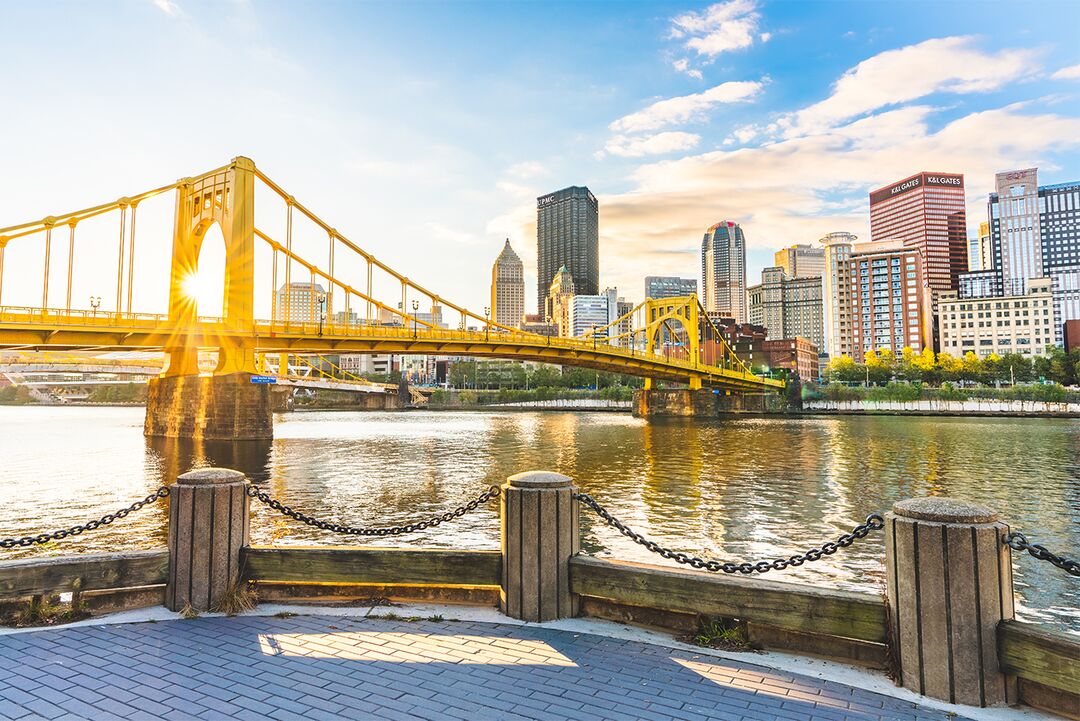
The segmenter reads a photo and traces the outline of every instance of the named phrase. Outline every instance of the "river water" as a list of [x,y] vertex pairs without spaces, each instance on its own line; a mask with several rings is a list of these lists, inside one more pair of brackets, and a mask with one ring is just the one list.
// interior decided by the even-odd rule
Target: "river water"
[[[563,472],[631,527],[674,549],[722,560],[757,560],[789,555],[834,538],[898,499],[921,495],[941,495],[977,501],[998,510],[1014,529],[1071,558],[1080,555],[1080,422],[1071,420],[889,417],[762,418],[703,422],[678,419],[648,422],[618,413],[509,412],[299,412],[277,416],[274,441],[231,444],[149,441],[142,436],[143,408],[75,407],[0,407],[0,537],[20,536],[81,523],[127,504],[194,466],[217,465],[242,469],[280,501],[315,516],[353,525],[392,525],[450,509],[519,470],[543,469]],[[1025,554],[1014,558],[1020,617],[1080,633],[1080,580]],[[767,575],[771,579],[875,592],[883,587],[883,540],[876,534],[816,563]],[[41,548],[0,551],[0,560],[28,555],[111,551],[164,546],[165,505],[159,503],[103,529]],[[498,548],[498,512],[494,505],[421,533],[373,543],[466,548]],[[254,503],[251,539],[258,544],[349,544],[357,541],[304,526]],[[590,553],[652,563],[668,563],[598,522],[583,509],[583,547]]]

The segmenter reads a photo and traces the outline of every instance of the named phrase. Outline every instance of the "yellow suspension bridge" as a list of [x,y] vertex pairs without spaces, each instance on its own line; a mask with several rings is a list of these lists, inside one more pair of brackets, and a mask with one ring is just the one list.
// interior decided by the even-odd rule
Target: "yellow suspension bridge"
[[[493,357],[578,366],[646,378],[646,388],[659,381],[738,392],[758,392],[782,388],[781,382],[756,376],[739,360],[694,297],[647,300],[624,317],[583,337],[563,338],[532,334],[499,324],[416,283],[346,237],[258,169],[250,158],[238,157],[224,167],[116,201],[0,229],[0,350],[161,350],[168,356],[162,379],[198,377],[198,351],[216,348],[219,358],[214,375],[257,374],[268,368],[262,359],[266,354],[385,353]],[[135,307],[137,210],[151,199],[175,191],[167,312],[142,312]],[[80,227],[93,223],[98,233],[107,217],[115,218],[115,301],[102,310],[100,297],[91,298],[91,307],[72,305]],[[225,252],[221,317],[200,316],[190,286],[198,274],[203,242],[212,226],[219,226]],[[21,244],[32,244],[44,262],[39,304],[5,305],[5,274],[25,276],[24,268],[4,266],[5,253]],[[257,318],[257,255],[270,258],[261,270],[272,300],[269,318]],[[323,291],[317,300],[310,291],[306,307],[293,307],[292,292],[278,293],[298,280]],[[297,224],[302,221],[315,232],[318,261],[303,256]],[[256,216],[256,193],[269,198],[271,217]],[[66,285],[62,288],[54,257],[66,258]],[[57,252],[58,241],[67,241],[67,256]],[[457,328],[444,327],[442,319],[457,320]],[[311,247],[311,231],[301,239]],[[343,311],[325,315],[329,307]]]

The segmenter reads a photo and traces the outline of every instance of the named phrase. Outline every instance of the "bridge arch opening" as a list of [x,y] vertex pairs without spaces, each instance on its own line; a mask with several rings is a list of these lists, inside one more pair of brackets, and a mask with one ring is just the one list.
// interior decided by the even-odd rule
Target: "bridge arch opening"
[[690,335],[698,332],[698,328],[691,328],[690,320],[677,309],[672,309],[662,313],[650,324],[649,332],[648,349],[659,354],[686,360],[693,360],[694,345]]
[[220,226],[216,221],[202,223],[195,231],[195,260],[183,282],[184,294],[195,304],[195,315],[199,316],[220,318],[225,316],[226,280],[226,243]]

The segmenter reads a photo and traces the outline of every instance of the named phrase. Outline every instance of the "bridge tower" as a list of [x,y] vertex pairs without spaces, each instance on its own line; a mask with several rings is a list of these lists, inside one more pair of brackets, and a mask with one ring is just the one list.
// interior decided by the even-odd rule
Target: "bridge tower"
[[[686,334],[688,341],[686,350],[690,361],[695,364],[700,361],[699,314],[699,304],[696,296],[687,296],[659,299],[647,298],[645,304],[647,343],[646,352],[651,354],[656,353],[658,344],[662,347],[665,330],[674,331],[673,324],[681,325]],[[688,379],[691,390],[697,390],[701,388],[700,376],[692,376]],[[652,389],[653,378],[645,378],[645,390]]]
[[[250,158],[236,157],[227,167],[193,178],[185,178],[178,184],[170,276],[169,323],[179,330],[164,342],[168,363],[162,376],[150,382],[144,430],[145,436],[202,438],[217,440],[247,440],[272,438],[272,408],[270,387],[251,383],[251,376],[258,372],[254,347],[255,164]],[[189,280],[198,272],[199,259],[206,233],[215,223],[219,225],[225,246],[225,268],[223,306],[223,331],[208,339],[198,333],[197,300],[189,295]],[[199,376],[198,359],[200,345],[218,348],[218,364],[212,376]]]

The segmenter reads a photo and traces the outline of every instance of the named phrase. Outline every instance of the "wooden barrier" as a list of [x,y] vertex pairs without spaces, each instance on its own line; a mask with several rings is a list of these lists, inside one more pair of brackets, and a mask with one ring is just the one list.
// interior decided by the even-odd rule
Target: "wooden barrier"
[[338,584],[383,584],[390,585],[423,584],[439,586],[499,586],[501,575],[501,555],[499,551],[477,551],[410,548],[354,547],[254,547],[244,547],[241,553],[241,563],[245,579],[255,581],[321,583]]
[[998,656],[1002,671],[1019,679],[1019,699],[1029,705],[1065,715],[1071,718],[1080,718],[1080,640],[1077,636],[1016,621],[1003,621],[997,626]]
[[77,588],[81,591],[122,589],[166,583],[170,556],[166,549],[156,550],[46,558],[34,558],[0,562],[0,598],[15,598],[71,592]]
[[[572,592],[588,599],[602,599],[620,606],[735,619],[760,626],[759,638],[775,637],[774,629],[802,634],[804,640],[796,645],[796,650],[880,665],[884,657],[884,644],[887,632],[885,608],[881,598],[872,595],[758,579],[728,577],[697,571],[578,556],[570,560],[570,583]],[[585,603],[586,610],[598,608],[595,603]]]

